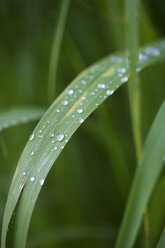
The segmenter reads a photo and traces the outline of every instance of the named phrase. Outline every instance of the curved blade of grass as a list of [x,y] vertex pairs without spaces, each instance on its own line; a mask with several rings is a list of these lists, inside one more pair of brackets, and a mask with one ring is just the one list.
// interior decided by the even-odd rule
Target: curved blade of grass
[[126,210],[117,242],[116,248],[129,248],[133,247],[143,216],[147,203],[154,187],[163,167],[165,150],[165,101],[164,101],[156,117],[145,142],[141,158],[135,176],[126,208]]
[[[16,223],[17,223],[16,232],[15,247],[25,247],[28,229],[31,217],[36,200],[46,177],[52,166],[69,139],[85,119],[110,95],[118,88],[128,80],[129,72],[128,59],[126,53],[120,53],[116,55],[109,56],[83,72],[70,84],[51,106],[45,114],[35,129],[28,142],[24,150],[20,159],[10,187],[3,220],[2,235],[2,248],[5,248],[6,236],[9,223],[22,189],[24,189],[19,206]],[[138,71],[147,66],[165,57],[165,41],[160,41],[140,50],[139,55]]]
[[13,107],[6,110],[1,110],[0,113],[0,131],[2,131],[4,129],[9,128],[13,126],[15,126],[19,124],[26,123],[33,121],[39,120],[41,118],[45,111],[45,109],[41,107],[32,106],[29,106],[25,107]]
[[164,229],[161,236],[157,246],[155,247],[158,248],[164,248],[165,246],[165,227]]

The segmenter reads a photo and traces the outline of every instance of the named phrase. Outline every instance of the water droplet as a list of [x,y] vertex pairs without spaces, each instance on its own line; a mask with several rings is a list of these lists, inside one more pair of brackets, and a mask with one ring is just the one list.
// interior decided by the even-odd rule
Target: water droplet
[[32,157],[34,155],[34,151],[32,151],[31,154]]
[[71,95],[75,92],[71,89],[68,89],[67,92],[67,94]]
[[123,77],[121,80],[122,83],[124,83],[128,81],[128,77]]
[[29,120],[28,119],[26,116],[23,116],[21,119],[22,122],[25,123]]
[[85,98],[83,95],[82,100],[86,100],[86,96]]
[[35,177],[33,175],[31,178],[30,176],[30,181],[33,182],[35,181]]
[[54,137],[54,133],[53,132],[50,136],[50,137]]
[[42,138],[43,138],[44,135],[40,135],[37,137]]
[[43,185],[45,180],[43,179],[40,180],[40,185],[42,186]]
[[158,48],[154,47],[151,46],[151,47],[146,48],[146,53],[150,55],[151,54],[155,56],[158,56],[160,54],[160,50]]
[[57,147],[54,147],[54,150],[57,150]]
[[95,92],[90,92],[89,95],[95,95]]
[[34,133],[30,136],[29,140],[32,141],[34,138]]
[[50,122],[51,121],[47,120],[47,123],[50,124]]
[[83,80],[80,82],[84,85],[87,83],[85,82],[87,81]]
[[141,70],[141,68],[139,66],[137,69],[136,67],[136,72],[140,72]]
[[73,119],[75,116],[76,115],[72,115]]
[[147,58],[147,56],[141,53],[139,55],[139,61],[145,61]]
[[56,108],[56,112],[59,112],[61,110],[57,109]]
[[79,123],[83,123],[84,121],[85,120],[81,118],[79,121]]
[[23,176],[27,175],[26,174],[26,172],[23,172]]
[[84,92],[80,89],[79,92],[80,93]]
[[56,141],[52,140],[52,144],[53,143]]
[[98,88],[104,89],[105,88],[105,84],[100,84],[102,83],[98,84]]
[[61,146],[61,150],[65,147],[63,146],[65,145]]
[[108,95],[108,96],[113,94],[114,92],[114,90],[107,90],[106,94]]
[[62,134],[58,134],[56,137],[57,142],[58,141],[62,141],[64,139],[64,135]]
[[120,67],[119,69],[118,67],[118,72],[123,73],[127,72],[126,71],[126,68],[122,67]]
[[6,122],[4,124],[3,122],[3,127],[6,128],[10,125]]
[[63,102],[62,100],[62,105],[66,106],[68,104],[68,100],[64,100]]
[[78,109],[77,111],[78,113],[82,113],[84,111],[82,109]]
[[11,125],[16,125],[17,123],[17,121],[15,120],[11,120]]

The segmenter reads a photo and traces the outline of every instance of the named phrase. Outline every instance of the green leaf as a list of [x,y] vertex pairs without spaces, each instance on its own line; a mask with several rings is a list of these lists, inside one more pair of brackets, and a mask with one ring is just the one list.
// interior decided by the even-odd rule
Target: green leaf
[[128,202],[126,206],[126,210],[117,242],[116,248],[129,248],[133,247],[143,216],[145,209],[158,178],[163,168],[165,149],[165,101],[164,101],[156,117],[150,130],[145,143],[139,165],[136,171],[135,176],[129,197]]
[[[51,106],[45,114],[33,132],[23,152],[14,175],[9,192],[3,219],[2,236],[2,248],[5,248],[7,230],[12,215],[23,188],[24,188],[19,204],[18,211],[16,215],[15,243],[15,247],[25,247],[28,229],[34,206],[45,179],[55,161],[70,138],[85,119],[106,99],[117,89],[128,80],[129,74],[129,69],[127,53],[119,53],[115,55],[109,56],[83,72],[70,84]],[[141,49],[139,53],[139,61],[137,71],[165,57],[165,41],[163,40]]]
[[165,246],[165,227],[164,229],[161,236],[157,246],[156,248],[164,248]]
[[31,106],[27,106],[29,107],[13,107],[6,110],[1,110],[0,113],[0,131],[7,128],[18,125],[18,124],[27,123],[33,121],[35,121],[41,118],[45,111],[45,109],[41,107]]

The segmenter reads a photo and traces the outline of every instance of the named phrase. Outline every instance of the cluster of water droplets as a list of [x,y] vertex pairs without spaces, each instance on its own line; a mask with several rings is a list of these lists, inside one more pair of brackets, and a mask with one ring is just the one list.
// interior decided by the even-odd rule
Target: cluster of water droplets
[[[95,105],[95,107],[91,108],[91,112],[102,102],[109,96],[113,94],[116,89],[122,84],[128,81],[129,68],[128,57],[122,58],[118,56],[110,56],[110,62],[108,65],[107,60],[99,65],[92,66],[89,71],[83,76],[74,84],[67,88],[65,92],[64,98],[60,101],[60,99],[54,107],[54,110],[56,114],[56,118],[55,123],[61,120],[61,118],[65,118],[63,123],[66,127],[65,132],[58,132],[58,129],[52,126],[53,130],[49,133],[49,137],[50,142],[51,152],[57,150],[59,151],[63,149],[65,145],[68,141],[66,130],[74,123],[78,125],[84,122],[85,118],[90,114],[89,110],[90,106]],[[154,47],[150,47],[143,51],[139,55],[139,62],[138,66],[137,71],[140,70],[140,64],[144,62],[148,59],[148,56],[158,56],[160,53],[159,49]],[[29,139],[32,142],[36,135],[41,140],[44,136],[43,126],[42,129],[38,130],[37,133],[31,135]],[[114,68],[110,71],[109,69],[110,63],[115,64]],[[31,182],[35,182],[35,177],[33,176],[29,178]],[[44,178],[39,180],[41,186],[44,184]],[[35,151],[31,151],[31,156],[35,155]],[[39,173],[44,165],[42,165],[38,170]],[[50,121],[47,121],[46,125],[50,124]],[[100,79],[96,80],[97,77],[101,76]],[[67,115],[68,111],[70,113]]]

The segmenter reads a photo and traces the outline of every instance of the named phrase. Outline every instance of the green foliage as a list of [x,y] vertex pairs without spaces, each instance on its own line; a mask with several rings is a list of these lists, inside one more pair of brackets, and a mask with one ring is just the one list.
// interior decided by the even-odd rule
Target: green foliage
[[[164,91],[164,74],[165,40],[154,41],[163,37],[165,31],[162,22],[164,3],[145,0],[145,4],[138,1],[104,0],[90,1],[86,0],[40,1],[1,1],[0,6],[1,35],[0,42],[0,107],[0,161],[1,165],[0,182],[0,221],[3,217],[2,236],[2,247],[25,247],[28,229],[27,247],[68,248],[73,247],[98,248],[115,247],[164,247],[164,235],[165,211],[164,190],[165,190],[163,162],[165,152],[164,147]],[[48,109],[47,102],[53,100],[53,95],[63,92]],[[29,122],[41,119],[37,125]],[[115,52],[126,48],[129,52]],[[11,180],[15,166],[16,170],[12,182]],[[7,193],[11,182],[7,201]],[[110,100],[105,101],[110,94]],[[63,149],[68,140],[69,144]],[[26,125],[17,125],[26,122]],[[128,84],[123,84],[129,79]]]

